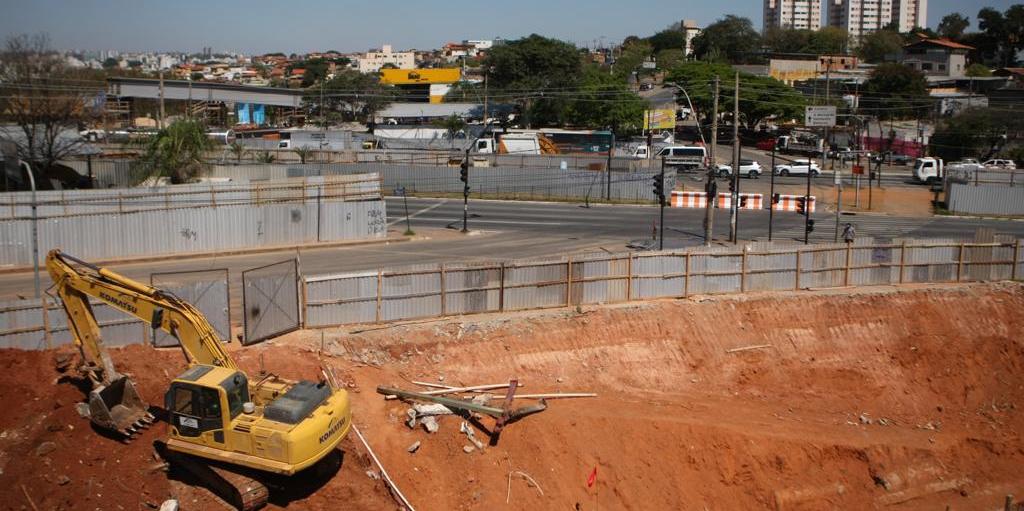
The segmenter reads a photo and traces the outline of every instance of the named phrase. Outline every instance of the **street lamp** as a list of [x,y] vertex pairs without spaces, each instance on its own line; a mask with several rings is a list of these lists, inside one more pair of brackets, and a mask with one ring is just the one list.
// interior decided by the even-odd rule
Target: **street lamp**
[[36,186],[31,166],[26,161],[19,161],[20,165],[24,168],[28,176],[31,188],[32,236],[32,253],[34,277],[34,297],[39,299],[40,293],[39,255],[38,248],[37,208],[36,190]]

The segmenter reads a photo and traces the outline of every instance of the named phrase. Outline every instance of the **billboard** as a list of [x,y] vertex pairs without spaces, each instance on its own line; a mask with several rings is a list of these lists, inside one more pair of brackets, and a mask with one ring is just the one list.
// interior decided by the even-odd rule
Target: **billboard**
[[668,108],[666,109],[653,109],[645,111],[644,120],[644,130],[656,129],[663,130],[672,130],[676,127],[675,118],[675,108]]

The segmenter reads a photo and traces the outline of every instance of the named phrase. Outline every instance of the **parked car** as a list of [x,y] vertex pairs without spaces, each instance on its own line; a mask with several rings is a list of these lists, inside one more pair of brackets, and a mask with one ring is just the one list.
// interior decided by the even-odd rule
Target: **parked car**
[[986,168],[991,169],[995,169],[1012,170],[1016,169],[1016,165],[1013,160],[1005,159],[991,159],[981,164]]
[[894,165],[909,165],[915,161],[915,159],[907,155],[899,154],[880,153],[872,157],[871,160],[874,163],[889,163],[890,161]]
[[[739,175],[755,179],[759,177],[763,171],[762,168],[758,162],[753,160],[740,159]],[[718,164],[716,167],[716,171],[719,177],[728,177],[732,175],[732,166],[728,164]]]
[[800,175],[805,175],[809,173],[813,177],[820,175],[821,170],[817,163],[813,163],[805,159],[799,159],[787,164],[780,164],[775,166],[773,170],[774,173],[779,176]]

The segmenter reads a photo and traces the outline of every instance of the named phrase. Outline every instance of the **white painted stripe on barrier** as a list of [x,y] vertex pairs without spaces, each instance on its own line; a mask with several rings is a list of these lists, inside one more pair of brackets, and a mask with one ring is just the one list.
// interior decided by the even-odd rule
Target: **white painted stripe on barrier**
[[[673,190],[670,203],[670,207],[689,208],[705,208],[707,204],[705,192],[696,192],[674,191]],[[764,204],[763,194],[757,193],[741,193],[739,197],[747,199],[741,202],[741,209],[752,210],[762,209]],[[718,209],[727,209],[731,207],[731,194],[726,192],[718,194],[717,205]]]
[[[780,195],[779,202],[774,204],[773,207],[776,211],[797,211],[798,207],[798,200],[805,197],[801,195]],[[816,206],[816,200],[814,196],[810,196],[808,205],[811,213],[815,212]]]

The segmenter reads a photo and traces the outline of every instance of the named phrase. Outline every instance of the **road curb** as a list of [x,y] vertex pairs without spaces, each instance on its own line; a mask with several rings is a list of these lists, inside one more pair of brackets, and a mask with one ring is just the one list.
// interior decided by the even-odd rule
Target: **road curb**
[[[101,259],[89,263],[98,265],[129,264],[164,261],[178,259],[184,260],[217,257],[260,254],[265,253],[324,248],[347,247],[367,245],[385,244],[393,242],[402,242],[426,238],[419,236],[402,236],[375,240],[340,241],[336,242],[310,243],[295,245],[288,245],[247,249],[241,249],[213,252],[202,252],[153,256],[143,256],[136,258]],[[19,266],[15,267],[0,268],[0,275],[4,275],[33,272],[33,266]]]

